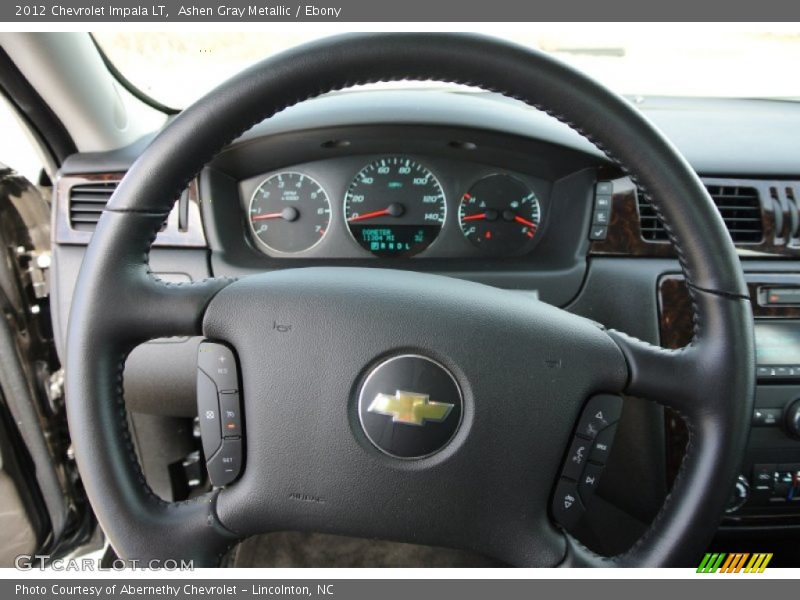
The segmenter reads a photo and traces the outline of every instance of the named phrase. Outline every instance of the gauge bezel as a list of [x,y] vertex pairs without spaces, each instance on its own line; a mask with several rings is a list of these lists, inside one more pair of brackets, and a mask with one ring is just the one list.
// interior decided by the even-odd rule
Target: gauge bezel
[[[430,168],[427,163],[411,155],[395,154],[389,154],[376,157],[365,164],[348,179],[342,201],[342,218],[347,232],[354,244],[368,256],[378,259],[414,259],[425,255],[437,242],[441,237],[447,223],[448,211],[448,199],[445,188],[435,170]],[[429,173],[433,178],[441,194],[441,204],[443,208],[443,214],[439,228],[433,240],[423,249],[416,253],[409,256],[385,256],[378,255],[363,246],[354,235],[348,220],[348,202],[353,185],[357,177],[362,174],[364,170],[383,160],[390,159],[408,159]]]
[[[314,177],[304,172],[297,170],[278,170],[266,176],[258,182],[250,196],[247,206],[246,218],[251,234],[252,238],[261,251],[268,255],[287,256],[294,256],[307,253],[320,244],[326,239],[330,230],[330,226],[333,221],[333,209],[329,193],[321,183]],[[291,251],[281,250],[273,247],[262,240],[256,232],[254,226],[251,213],[254,200],[256,195],[265,183],[279,176],[286,176],[289,175],[298,175],[310,180],[322,191],[328,210],[328,216],[327,225],[324,232],[320,238],[311,245],[299,250]]]
[[[485,174],[471,182],[466,188],[463,194],[459,195],[457,209],[457,222],[459,230],[465,242],[482,256],[494,258],[501,258],[522,256],[530,253],[541,237],[544,219],[543,206],[536,189],[522,178],[515,174],[501,171],[496,171]],[[516,181],[529,190],[538,209],[538,221],[536,225],[536,231],[533,236],[523,243],[519,248],[509,252],[495,252],[487,250],[485,246],[480,246],[476,244],[467,236],[462,219],[462,208],[464,204],[464,196],[477,185],[486,180],[498,176],[507,177]]]

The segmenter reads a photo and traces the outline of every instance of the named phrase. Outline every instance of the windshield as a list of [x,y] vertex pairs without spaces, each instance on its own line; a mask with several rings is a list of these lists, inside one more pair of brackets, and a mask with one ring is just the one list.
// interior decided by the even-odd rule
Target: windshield
[[[781,25],[726,26],[709,24],[527,24],[523,27],[488,24],[480,31],[550,53],[582,70],[621,94],[646,96],[745,97],[796,99],[800,97],[800,78],[796,77],[800,56],[800,27]],[[336,32],[306,28],[252,33],[218,32],[214,33],[98,32],[93,35],[115,66],[130,82],[161,103],[177,108],[185,107],[233,74],[259,60],[288,48]]]

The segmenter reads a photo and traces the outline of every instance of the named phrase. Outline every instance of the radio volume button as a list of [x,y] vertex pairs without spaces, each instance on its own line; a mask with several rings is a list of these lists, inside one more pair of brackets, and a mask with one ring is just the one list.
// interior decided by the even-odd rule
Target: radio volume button
[[784,423],[787,434],[796,439],[800,439],[800,399],[793,402],[786,410],[784,419]]

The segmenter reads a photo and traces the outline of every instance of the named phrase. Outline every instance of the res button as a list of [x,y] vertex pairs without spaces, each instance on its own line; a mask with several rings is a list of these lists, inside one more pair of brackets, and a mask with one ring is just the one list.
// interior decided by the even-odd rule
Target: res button
[[198,354],[198,367],[208,375],[215,383],[220,392],[224,392],[239,389],[238,376],[238,371],[235,358],[232,351],[225,345],[212,342],[203,342],[199,345]]

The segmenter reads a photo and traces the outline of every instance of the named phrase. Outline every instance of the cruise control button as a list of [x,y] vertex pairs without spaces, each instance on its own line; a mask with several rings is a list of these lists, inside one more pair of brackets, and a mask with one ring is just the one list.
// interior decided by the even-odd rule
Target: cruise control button
[[594,439],[601,431],[610,425],[615,423],[620,419],[622,408],[622,399],[618,396],[604,394],[592,397],[587,404],[580,418],[576,432],[577,435],[590,439]]
[[589,456],[589,460],[602,464],[606,464],[611,450],[616,430],[616,425],[612,425],[598,434],[592,447]]
[[232,351],[226,346],[222,344],[211,342],[203,342],[199,345],[198,354],[198,367],[204,371],[216,384],[219,391],[221,392],[239,389],[237,367],[235,358]]
[[578,487],[579,493],[583,502],[588,505],[590,498],[594,493],[599,483],[600,477],[604,467],[593,463],[588,463],[585,468],[578,483]]
[[219,395],[222,434],[224,437],[241,436],[241,431],[240,402],[238,392],[226,392]]
[[562,478],[557,485],[553,500],[552,509],[553,515],[557,522],[567,529],[572,529],[579,521],[585,510],[585,508],[579,496],[576,483]]
[[588,457],[591,443],[588,441],[578,437],[575,437],[568,453],[562,473],[563,476],[577,481],[582,473],[584,465]]
[[242,442],[241,438],[229,438],[223,440],[222,445],[218,452],[207,461],[207,468],[209,477],[213,486],[218,487],[224,486],[230,483],[237,478],[240,472],[242,463]]
[[198,369],[197,374],[197,397],[198,415],[203,451],[206,458],[211,456],[219,449],[221,442],[221,430],[217,389],[213,381],[202,371]]

